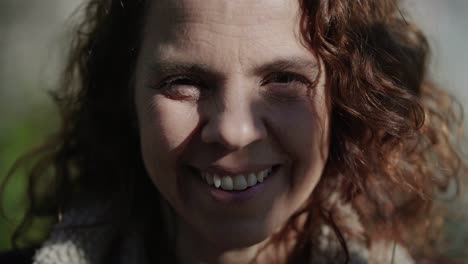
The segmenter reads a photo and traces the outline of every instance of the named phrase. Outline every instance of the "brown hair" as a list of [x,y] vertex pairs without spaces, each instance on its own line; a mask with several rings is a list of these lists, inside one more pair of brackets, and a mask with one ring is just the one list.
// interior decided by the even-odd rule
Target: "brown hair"
[[[298,238],[300,247],[291,259],[302,258],[307,254],[311,235],[316,233],[316,222],[322,222],[332,227],[346,252],[345,236],[351,236],[353,232],[340,225],[341,220],[334,203],[329,198],[338,193],[339,200],[351,203],[366,229],[364,236],[368,239],[391,239],[407,245],[415,257],[421,259],[436,254],[425,241],[409,240],[414,235],[434,229],[427,220],[430,215],[442,215],[435,208],[432,200],[437,190],[444,190],[460,171],[466,173],[466,166],[453,149],[454,131],[462,126],[453,106],[453,100],[444,92],[429,82],[426,77],[428,45],[422,33],[402,17],[395,0],[365,1],[331,1],[303,0],[301,25],[305,43],[314,55],[323,61],[332,108],[330,152],[324,174],[308,204],[291,218],[290,227],[294,228],[295,219],[305,214],[307,218]],[[60,110],[62,123],[59,133],[38,150],[25,158],[33,160],[28,186],[29,206],[25,218],[13,236],[13,242],[21,242],[34,226],[32,219],[39,216],[48,217],[53,224],[58,211],[80,193],[97,193],[104,196],[131,197],[127,210],[147,197],[158,196],[143,168],[135,122],[132,90],[130,86],[134,65],[138,53],[145,1],[90,0],[86,5],[83,19],[76,29],[62,85],[53,95]],[[24,160],[19,160],[16,167],[24,164]]]

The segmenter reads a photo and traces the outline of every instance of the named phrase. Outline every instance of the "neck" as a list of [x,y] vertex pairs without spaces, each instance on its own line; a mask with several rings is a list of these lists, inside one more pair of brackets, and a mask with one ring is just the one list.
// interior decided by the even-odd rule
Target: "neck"
[[257,255],[261,248],[265,245],[266,241],[244,248],[227,249],[219,247],[216,243],[212,243],[203,238],[192,230],[191,227],[185,224],[179,223],[177,232],[176,247],[176,252],[179,259],[179,263],[183,264],[202,263],[221,263],[225,264],[242,263],[251,263],[255,262]]
[[174,246],[175,254],[180,264],[211,263],[227,264],[250,263],[285,263],[289,254],[296,244],[296,233],[292,231],[287,234],[283,234],[280,241],[273,235],[258,243],[244,248],[222,248],[219,243],[213,243],[202,236],[189,225],[180,218],[176,216],[175,212],[171,210],[167,202],[163,202],[162,208],[165,223],[170,239],[169,243]]
[[251,246],[243,248],[221,248],[218,243],[214,243],[206,240],[196,232],[188,225],[179,220],[176,237],[176,254],[178,257],[178,262],[182,264],[209,263],[229,264],[252,263],[285,263],[287,258],[288,254],[295,245],[295,240],[293,236],[289,236],[281,241],[277,242],[270,237],[261,242]]

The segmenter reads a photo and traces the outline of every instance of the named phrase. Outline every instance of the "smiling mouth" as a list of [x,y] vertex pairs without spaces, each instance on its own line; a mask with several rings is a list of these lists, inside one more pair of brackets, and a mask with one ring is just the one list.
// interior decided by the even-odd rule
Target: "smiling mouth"
[[204,183],[214,187],[214,188],[221,189],[227,191],[243,191],[251,187],[253,187],[261,183],[275,172],[278,166],[273,166],[262,170],[239,174],[231,175],[221,175],[221,174],[205,172],[197,170],[198,173],[201,179]]

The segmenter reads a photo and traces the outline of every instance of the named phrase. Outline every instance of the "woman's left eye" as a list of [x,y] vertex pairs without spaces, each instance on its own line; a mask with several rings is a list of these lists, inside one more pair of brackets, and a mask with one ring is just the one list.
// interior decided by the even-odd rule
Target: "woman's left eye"
[[270,97],[281,100],[289,100],[302,98],[307,95],[311,85],[311,82],[305,77],[299,74],[288,72],[278,72],[268,75],[261,83],[261,85],[266,88],[265,91]]
[[305,77],[303,77],[297,74],[286,72],[282,73],[276,73],[269,76],[266,81],[270,83],[290,83],[298,81],[299,82],[306,82]]

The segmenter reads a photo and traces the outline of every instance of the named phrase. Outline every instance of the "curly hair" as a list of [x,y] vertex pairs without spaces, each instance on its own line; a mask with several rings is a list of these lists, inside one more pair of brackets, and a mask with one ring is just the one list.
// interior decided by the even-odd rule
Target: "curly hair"
[[[413,236],[422,232],[437,235],[435,231],[440,225],[427,220],[444,215],[434,204],[434,198],[439,190],[444,191],[457,176],[466,173],[467,167],[455,150],[455,131],[461,127],[461,119],[449,95],[431,83],[425,74],[429,49],[426,39],[416,26],[405,20],[395,0],[363,1],[345,0],[333,1],[301,0],[301,26],[304,43],[316,57],[323,61],[321,71],[325,73],[332,107],[331,118],[330,150],[325,170],[319,184],[310,197],[306,206],[292,216],[286,227],[298,231],[298,247],[291,257],[291,263],[308,255],[308,247],[312,247],[311,236],[317,233],[316,223],[321,222],[331,227],[347,253],[346,237],[354,234],[343,226],[332,197],[351,203],[366,229],[365,239],[389,239],[405,244],[416,259],[425,259],[438,254],[426,236]],[[29,161],[34,163],[29,172],[27,213],[12,237],[15,245],[27,243],[28,233],[35,225],[34,218],[45,217],[52,225],[56,220],[57,213],[78,195],[92,193],[110,197],[131,197],[126,204],[130,216],[132,208],[148,198],[157,196],[145,172],[140,152],[131,84],[135,63],[139,50],[146,0],[90,0],[86,3],[82,20],[75,30],[67,65],[60,88],[52,94],[61,114],[62,124],[57,134],[41,147],[18,161],[9,175]],[[305,226],[294,226],[300,216],[306,216]],[[164,229],[155,234],[164,236]],[[161,245],[160,251],[169,250]]]

